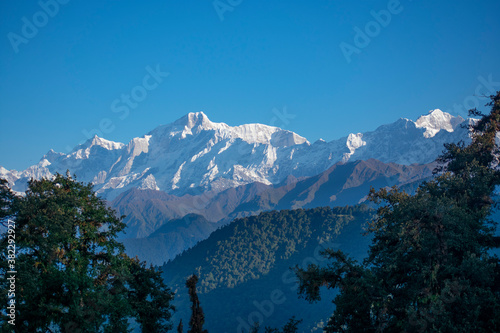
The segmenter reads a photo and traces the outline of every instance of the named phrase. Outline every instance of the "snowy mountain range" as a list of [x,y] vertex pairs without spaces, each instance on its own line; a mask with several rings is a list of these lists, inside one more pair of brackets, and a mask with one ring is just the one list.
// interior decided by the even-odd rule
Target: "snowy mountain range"
[[109,200],[132,188],[158,190],[177,196],[202,193],[206,191],[219,191],[256,182],[268,185],[279,184],[291,175],[299,179],[319,174],[339,162],[374,159],[387,163],[391,162],[403,165],[431,163],[442,152],[444,143],[468,139],[467,121],[460,116],[456,117],[436,109],[414,121],[402,118],[391,124],[380,126],[374,131],[363,133],[352,133],[345,137],[328,142],[318,140],[312,144],[305,138],[290,131],[262,124],[250,124],[232,127],[224,123],[213,122],[202,112],[190,113],[170,124],[160,126],[142,137],[133,139],[127,144],[110,141],[96,136],[75,148],[68,154],[58,153],[52,150],[42,157],[39,163],[22,171],[10,170],[0,167],[0,177],[6,178],[13,189],[20,192],[25,190],[27,181],[31,178],[51,177],[57,172],[64,174],[67,170],[76,175],[80,181],[93,182],[96,191]]

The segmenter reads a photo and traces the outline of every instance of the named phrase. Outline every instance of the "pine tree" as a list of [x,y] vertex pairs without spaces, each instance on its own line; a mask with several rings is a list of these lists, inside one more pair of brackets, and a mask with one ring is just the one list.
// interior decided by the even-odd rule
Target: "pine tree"
[[203,329],[204,321],[205,321],[204,314],[199,301],[196,290],[196,285],[198,281],[197,275],[193,275],[187,279],[186,284],[192,305],[191,307],[192,311],[191,319],[190,320],[188,333],[208,333],[208,331]]
[[12,193],[8,187],[8,184],[6,180],[2,179],[0,179],[0,224],[1,222],[4,226],[7,225],[3,222],[11,215],[11,204],[14,197],[13,193]]
[[488,254],[490,249],[499,247],[499,239],[493,235],[496,224],[489,216],[495,204],[493,199],[496,186],[500,185],[500,172],[498,168],[498,148],[495,144],[495,137],[500,128],[500,93],[491,97],[491,113],[472,126],[472,143],[467,146],[463,143],[446,145],[446,150],[440,160],[443,164],[436,178],[419,186],[415,195],[410,195],[395,188],[389,190],[371,191],[370,199],[378,204],[383,203],[369,229],[374,234],[368,257],[361,265],[340,251],[327,250],[324,254],[332,261],[328,267],[311,266],[306,270],[296,269],[300,281],[299,291],[307,300],[314,301],[320,299],[320,286],[341,289],[335,300],[336,309],[326,328],[325,332],[485,332],[500,331],[500,262],[498,257]]
[[294,333],[298,332],[298,325],[303,321],[301,320],[296,320],[295,317],[293,317],[289,319],[289,320],[282,329],[282,333]]
[[[125,228],[124,224],[106,204],[103,200],[96,196],[91,185],[78,182],[68,176],[57,175],[51,180],[31,180],[25,197],[14,197],[5,186],[0,186],[0,198],[13,198],[3,201],[3,209],[15,223],[16,268],[16,332],[99,332],[127,332],[129,319],[135,319],[144,330],[163,332],[170,328],[169,321],[173,308],[170,304],[173,298],[172,292],[164,284],[159,271],[146,268],[144,264],[125,256],[123,245],[116,240],[116,235]],[[0,275],[4,277],[9,267],[7,253],[8,239],[6,234],[0,238]],[[2,328],[10,331],[12,327],[7,324],[5,315],[2,311]],[[0,290],[6,290],[7,284],[4,278],[0,278]]]

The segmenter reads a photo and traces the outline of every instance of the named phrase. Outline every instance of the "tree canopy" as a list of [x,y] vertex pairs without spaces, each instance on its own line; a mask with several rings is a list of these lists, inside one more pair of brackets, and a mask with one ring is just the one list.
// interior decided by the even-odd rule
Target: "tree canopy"
[[[170,328],[173,294],[163,282],[159,271],[125,255],[123,245],[116,240],[117,234],[125,228],[124,224],[106,204],[103,200],[95,195],[91,185],[78,182],[69,176],[56,175],[54,179],[31,180],[24,197],[13,196],[3,181],[0,187],[2,221],[4,225],[8,222],[15,224],[15,246],[17,254],[15,261],[15,293],[16,315],[15,326],[10,325],[5,313],[1,313],[3,321],[1,328],[5,331],[30,332],[127,332],[132,318],[146,332],[163,332]],[[8,239],[5,233],[0,240],[0,275],[4,277],[9,269],[7,253]],[[0,284],[2,304],[7,304],[9,298],[6,292],[8,282],[2,278]]]
[[368,257],[360,264],[339,251],[328,250],[323,254],[331,260],[327,267],[312,265],[305,269],[296,269],[300,282],[299,293],[307,299],[313,301],[320,299],[320,287],[339,288],[339,292],[334,301],[336,308],[325,329],[326,332],[487,332],[500,331],[500,262],[498,257],[490,254],[489,250],[499,247],[499,239],[494,234],[496,224],[490,217],[495,204],[495,187],[500,185],[500,172],[498,168],[498,148],[495,142],[500,123],[500,93],[491,97],[491,114],[483,115],[474,109],[473,114],[483,117],[471,126],[472,143],[448,144],[440,160],[441,164],[434,179],[422,184],[414,195],[410,195],[396,188],[371,191],[370,200],[381,205],[369,228],[373,238]]

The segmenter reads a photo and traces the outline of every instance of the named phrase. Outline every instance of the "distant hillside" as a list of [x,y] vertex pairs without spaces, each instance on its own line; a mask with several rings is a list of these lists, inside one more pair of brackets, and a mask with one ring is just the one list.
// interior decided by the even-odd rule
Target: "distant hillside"
[[[160,265],[192,246],[198,241],[206,238],[216,228],[236,218],[255,215],[263,211],[330,206],[354,205],[364,201],[371,187],[378,188],[396,185],[406,187],[411,193],[419,182],[432,176],[435,164],[405,166],[392,163],[383,163],[373,159],[369,160],[335,164],[327,170],[314,177],[299,179],[289,176],[283,183],[274,186],[255,183],[244,185],[217,193],[207,192],[196,196],[186,195],[179,197],[158,191],[133,189],[118,196],[111,204],[117,211],[119,215],[126,215],[125,222],[128,226],[125,238],[140,238],[124,240],[128,253],[154,264]],[[179,220],[184,220],[184,224],[177,235],[175,228],[171,228],[168,237],[155,232],[159,227],[164,228],[173,222],[176,227]],[[191,218],[182,218],[189,214],[195,214],[204,217],[205,221],[201,222],[195,219],[197,223],[190,223]]]
[[171,258],[170,254],[177,254],[193,246],[200,241],[206,239],[210,233],[216,229],[217,224],[208,221],[202,216],[194,214],[189,214],[181,219],[176,219],[164,224],[152,234],[148,237],[144,238],[130,239],[121,240],[126,248],[126,253],[133,257],[137,256],[141,259],[155,265],[161,265]]
[[[301,329],[310,329],[332,313],[334,307],[328,300],[312,305],[298,298],[295,289],[295,278],[289,268],[296,265],[305,266],[323,261],[318,252],[327,247],[339,248],[358,258],[364,257],[371,238],[362,236],[362,227],[371,217],[374,211],[365,206],[354,207],[301,209],[266,212],[255,216],[238,219],[232,223],[216,231],[209,237],[162,267],[166,282],[176,290],[177,322],[181,317],[185,323],[189,316],[189,304],[184,283],[189,274],[197,273],[201,279],[198,283],[201,303],[206,315],[206,325],[210,332],[235,332],[238,327],[245,328],[249,321],[263,319],[263,325],[280,326],[292,315],[305,319]],[[276,303],[269,303],[272,298]]]

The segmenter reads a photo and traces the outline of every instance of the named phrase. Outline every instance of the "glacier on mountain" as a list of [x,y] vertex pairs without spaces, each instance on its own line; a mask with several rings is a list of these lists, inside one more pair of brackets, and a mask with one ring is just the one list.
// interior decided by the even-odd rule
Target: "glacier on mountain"
[[227,188],[255,182],[266,184],[278,184],[291,175],[297,178],[313,176],[324,171],[336,163],[374,158],[381,161],[409,165],[415,163],[422,164],[434,161],[442,151],[444,143],[468,139],[468,129],[462,125],[468,121],[436,109],[414,121],[402,118],[391,124],[379,126],[375,131],[363,133],[352,133],[345,137],[328,142],[319,140],[312,144],[303,137],[290,131],[262,124],[249,124],[232,127],[224,123],[213,122],[202,112],[190,113],[170,124],[160,126],[142,137],[133,139],[127,144],[107,140],[96,136],[76,147],[68,154],[58,153],[51,150],[36,164],[23,171],[10,170],[0,167],[0,177],[6,178],[13,189],[20,192],[25,191],[27,179],[33,178],[52,177],[56,172],[64,173],[68,170],[82,181],[93,182],[96,191],[108,199],[112,199],[122,192],[132,188],[159,190],[178,195],[203,192],[209,190],[221,191]]

